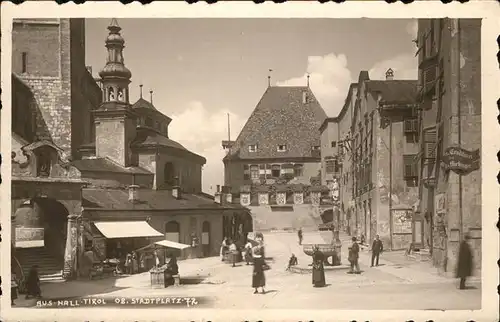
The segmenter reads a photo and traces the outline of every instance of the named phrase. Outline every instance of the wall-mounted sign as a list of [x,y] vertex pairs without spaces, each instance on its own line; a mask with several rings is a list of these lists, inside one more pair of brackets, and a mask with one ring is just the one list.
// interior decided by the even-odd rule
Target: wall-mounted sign
[[465,175],[480,168],[480,153],[479,149],[473,151],[469,151],[459,147],[449,147],[444,151],[442,159],[443,164],[446,169],[454,172],[460,175]]
[[412,232],[412,211],[410,210],[394,210],[392,211],[393,225],[393,233],[402,234],[411,234]]
[[15,236],[15,246],[20,248],[24,248],[43,247],[44,245],[44,228],[34,228],[16,227]]

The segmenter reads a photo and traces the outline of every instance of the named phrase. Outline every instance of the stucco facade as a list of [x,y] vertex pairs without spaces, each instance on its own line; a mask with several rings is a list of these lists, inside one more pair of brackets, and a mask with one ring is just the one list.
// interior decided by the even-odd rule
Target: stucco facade
[[[418,27],[419,66],[419,83],[421,90],[419,101],[421,108],[420,118],[422,143],[421,178],[419,189],[420,197],[419,213],[424,223],[424,235],[426,246],[431,250],[434,265],[448,272],[452,271],[456,261],[459,243],[467,232],[470,236],[475,268],[481,269],[481,171],[479,167],[479,151],[481,142],[481,19],[420,19]],[[462,173],[447,168],[446,152],[450,148],[468,151],[478,151],[473,161],[478,165]]]
[[[378,234],[387,249],[406,249],[412,242],[412,207],[417,200],[416,173],[406,173],[409,166],[408,160],[414,158],[418,152],[418,141],[416,130],[408,131],[406,122],[416,120],[415,103],[416,81],[393,80],[394,75],[391,69],[387,74],[387,79],[383,81],[370,80],[367,72],[361,72],[357,83],[351,85],[343,108],[337,117],[327,119],[320,129],[322,152],[322,181],[326,183],[334,178],[338,181],[340,194],[340,225],[350,234],[369,241]],[[400,224],[398,215],[403,213],[405,222]],[[400,227],[405,226],[404,232]]]

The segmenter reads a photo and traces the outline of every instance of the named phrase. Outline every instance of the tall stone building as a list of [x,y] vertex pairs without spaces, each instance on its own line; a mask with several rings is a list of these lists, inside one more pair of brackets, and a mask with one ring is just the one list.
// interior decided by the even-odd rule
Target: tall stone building
[[[222,141],[223,147],[227,149],[227,154],[223,160],[225,168],[225,184],[223,191],[231,192],[238,199],[242,205],[250,208],[258,230],[298,228],[302,226],[316,226],[321,223],[320,216],[327,210],[331,211],[332,206],[331,201],[325,201],[328,196],[328,188],[321,185],[321,153],[319,127],[327,116],[308,86],[272,86],[270,84],[235,141]],[[314,216],[318,221],[311,220]]]
[[480,168],[481,126],[481,19],[445,19],[420,19],[418,23],[419,92],[418,98],[420,109],[420,125],[419,129],[421,141],[419,159],[421,167],[419,186],[420,203],[417,209],[423,223],[424,246],[431,251],[434,264],[446,271],[451,272],[456,262],[459,243],[467,232],[470,235],[476,269],[481,267],[481,176]]
[[[34,264],[38,265],[43,278],[69,278],[88,273],[81,270],[83,252],[91,249],[98,258],[122,257],[125,253],[160,242],[178,250],[180,258],[218,255],[220,245],[224,236],[244,241],[245,233],[252,230],[252,221],[247,209],[207,195],[201,191],[201,169],[206,159],[190,151],[168,136],[168,126],[172,120],[156,109],[152,102],[140,97],[134,104],[130,104],[129,87],[132,74],[125,65],[123,56],[124,40],[120,33],[121,29],[115,18],[111,22],[105,45],[108,52],[108,59],[100,74],[100,88],[85,65],[84,52],[84,21],[69,19],[16,22],[14,29],[21,28],[21,32],[14,35],[14,48],[21,53],[20,75],[14,70],[12,77],[12,191],[13,270],[26,271]],[[65,43],[80,44],[73,57],[63,58],[68,52]],[[82,130],[87,119],[93,125],[89,130]],[[73,77],[81,83],[73,88]],[[53,65],[53,61],[64,61],[61,65]],[[38,41],[36,47],[27,43]],[[63,36],[67,34],[71,36],[67,41]],[[100,102],[96,106],[87,102]],[[60,72],[54,73],[56,66]]]
[[326,119],[321,128],[321,138],[323,169],[323,181],[333,180],[338,183],[340,194],[338,224],[350,234],[370,241],[378,234],[387,249],[405,249],[413,242],[413,206],[417,200],[418,171],[414,161],[417,157],[418,147],[418,134],[416,124],[416,81],[394,79],[394,72],[389,68],[385,80],[370,80],[367,71],[360,72],[357,83],[351,84],[343,108],[337,117]]

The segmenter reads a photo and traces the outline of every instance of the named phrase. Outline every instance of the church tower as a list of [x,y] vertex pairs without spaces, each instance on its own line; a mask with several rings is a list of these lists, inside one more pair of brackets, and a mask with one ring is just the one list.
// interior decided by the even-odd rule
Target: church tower
[[105,42],[108,54],[106,64],[99,74],[101,78],[103,93],[103,101],[100,107],[94,111],[96,143],[96,157],[107,157],[123,166],[127,167],[133,165],[134,159],[130,145],[136,134],[136,120],[137,116],[132,110],[129,101],[129,88],[131,73],[125,66],[123,56],[124,40],[120,33],[121,28],[118,24],[117,20],[113,18],[110,25],[108,26],[109,34]]

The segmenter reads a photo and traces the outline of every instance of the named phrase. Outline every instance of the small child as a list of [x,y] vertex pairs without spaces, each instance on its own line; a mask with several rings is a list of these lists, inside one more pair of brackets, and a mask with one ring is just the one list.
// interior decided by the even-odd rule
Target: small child
[[16,275],[13,271],[11,274],[11,306],[14,306],[15,304],[15,300],[17,299],[18,295],[17,296],[18,291],[18,287]]
[[298,263],[298,261],[297,257],[293,254],[292,254],[289,260],[288,265],[286,269],[288,272],[292,266],[296,266]]

